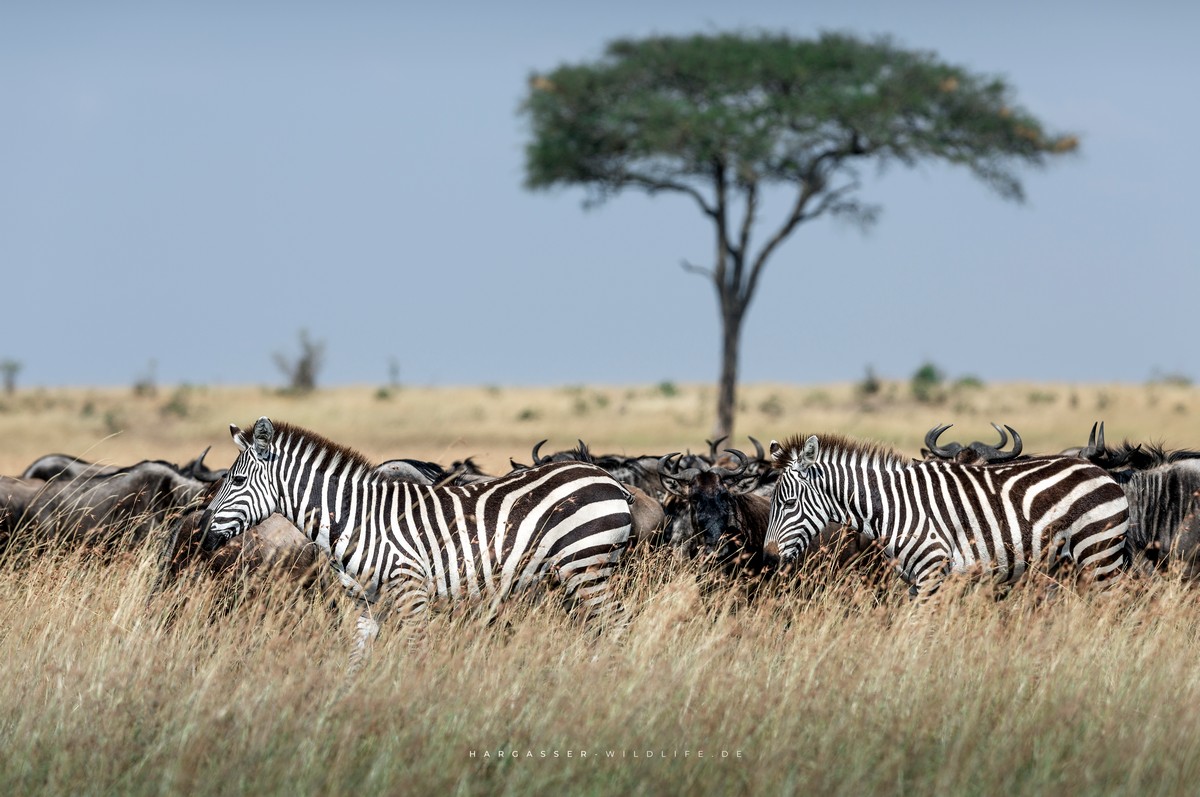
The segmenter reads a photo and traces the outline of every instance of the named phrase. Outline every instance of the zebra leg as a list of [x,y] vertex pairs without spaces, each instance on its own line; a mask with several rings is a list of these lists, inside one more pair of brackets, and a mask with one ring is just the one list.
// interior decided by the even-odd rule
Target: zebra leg
[[406,624],[410,647],[414,647],[426,639],[426,623],[430,599],[430,587],[424,580],[413,577],[389,584],[374,602],[360,598],[363,610],[356,622],[356,633],[350,656],[348,675],[353,675],[361,669],[379,632],[382,622],[392,622],[394,614],[395,620]]
[[359,672],[380,630],[379,624],[373,615],[369,604],[365,604],[362,612],[356,622],[356,630],[354,642],[351,650],[347,672],[347,677],[352,677]]
[[611,559],[583,567],[568,573],[558,573],[565,586],[564,605],[568,612],[583,612],[586,622],[611,633],[614,638],[619,638],[629,623],[630,619],[628,612],[620,601],[610,595],[610,580],[616,560]]
[[938,602],[937,597],[940,589],[950,575],[951,567],[949,558],[933,561],[920,572],[914,575],[910,589],[910,595],[913,599],[916,606],[922,608],[935,608]]

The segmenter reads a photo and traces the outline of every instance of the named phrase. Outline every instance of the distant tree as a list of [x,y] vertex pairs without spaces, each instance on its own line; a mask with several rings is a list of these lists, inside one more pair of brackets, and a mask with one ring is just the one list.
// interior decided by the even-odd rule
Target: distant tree
[[939,403],[944,397],[942,387],[945,380],[945,373],[933,363],[926,361],[914,373],[910,382],[912,392],[915,399],[923,403]]
[[17,375],[22,368],[22,364],[18,361],[11,359],[0,360],[0,373],[3,377],[4,394],[11,395],[15,392]]
[[288,390],[297,393],[308,393],[315,389],[318,374],[323,364],[325,343],[311,340],[306,329],[301,329],[299,333],[300,354],[293,359],[279,352],[275,353],[273,357],[277,366],[284,374],[288,382]]
[[[1020,201],[1024,193],[1015,171],[1019,165],[1042,166],[1052,156],[1076,149],[1076,137],[1046,133],[1041,122],[1012,102],[1012,90],[1002,79],[973,74],[930,53],[901,49],[886,38],[864,41],[844,34],[824,34],[813,41],[780,35],[720,34],[613,40],[599,62],[565,66],[531,77],[522,110],[531,123],[532,140],[527,144],[525,184],[531,189],[581,185],[588,192],[585,206],[597,205],[627,189],[688,196],[714,224],[715,246],[711,265],[683,264],[686,270],[710,279],[716,291],[722,330],[716,435],[733,432],[740,338],[743,321],[767,261],[800,224],[826,216],[843,216],[865,227],[874,221],[880,209],[858,199],[860,165],[941,161],[965,167],[1003,198]],[[794,193],[789,208],[773,225],[763,226],[758,210],[765,189],[776,185]]]

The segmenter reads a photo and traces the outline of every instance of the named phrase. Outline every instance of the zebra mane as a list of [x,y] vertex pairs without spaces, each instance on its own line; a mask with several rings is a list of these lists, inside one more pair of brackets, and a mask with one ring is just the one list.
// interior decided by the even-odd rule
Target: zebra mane
[[324,449],[335,455],[341,461],[355,464],[369,470],[373,467],[369,460],[361,453],[347,446],[334,442],[315,432],[283,422],[274,423],[277,440],[301,440],[300,448],[306,448],[310,447]]
[[[878,457],[882,464],[910,465],[911,459],[895,449],[883,443],[852,438],[840,434],[816,434],[820,448],[819,459],[828,459],[831,454],[844,452],[850,454],[858,454],[865,458]],[[782,443],[785,456],[782,462],[773,462],[776,468],[785,467],[798,458],[809,435],[794,435]]]

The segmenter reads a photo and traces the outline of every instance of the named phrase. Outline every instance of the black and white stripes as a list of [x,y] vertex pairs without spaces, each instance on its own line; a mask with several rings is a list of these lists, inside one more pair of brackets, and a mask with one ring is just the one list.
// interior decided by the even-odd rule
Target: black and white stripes
[[[375,472],[362,456],[308,431],[260,418],[250,435],[231,424],[231,435],[241,451],[221,489],[210,504],[206,547],[215,547],[276,511],[289,518],[334,559],[346,579],[380,614],[393,610],[407,617],[420,616],[434,599],[488,601],[494,612],[511,593],[551,576],[562,584],[568,601],[581,606],[589,616],[621,610],[618,603],[607,600],[607,582],[627,544],[630,530],[629,493],[600,468],[581,462],[562,462],[518,472],[492,481],[458,487],[426,486],[397,481]],[[365,613],[359,631],[372,637],[377,627],[370,613]]]
[[970,466],[944,461],[914,462],[884,448],[835,436],[810,437],[771,444],[772,459],[782,471],[774,496],[766,542],[768,556],[792,559],[802,553],[827,523],[844,523],[879,541],[915,591],[932,591],[948,572],[961,572],[978,564],[1003,584],[1017,580],[1031,565],[1072,562],[1089,578],[1101,580],[1112,576],[1127,560],[1124,542],[1129,507],[1122,490],[1105,471],[1077,458],[1041,457],[989,466]]

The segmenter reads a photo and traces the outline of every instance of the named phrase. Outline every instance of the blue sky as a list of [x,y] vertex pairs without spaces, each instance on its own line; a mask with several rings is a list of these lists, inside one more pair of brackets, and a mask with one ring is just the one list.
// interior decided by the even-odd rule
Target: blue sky
[[279,384],[273,352],[295,353],[300,328],[327,344],[323,384],[384,383],[395,359],[404,383],[425,385],[704,382],[717,376],[719,331],[712,287],[679,265],[711,261],[711,229],[688,199],[628,193],[597,209],[583,210],[581,189],[531,193],[522,188],[526,125],[517,110],[531,73],[596,58],[613,37],[729,30],[888,34],[901,44],[1012,82],[1018,102],[1056,130],[1079,133],[1081,152],[1024,175],[1027,203],[1008,204],[965,173],[935,165],[866,173],[861,197],[883,206],[882,218],[868,234],[826,219],[801,227],[771,260],[743,331],[742,381],[822,382],[860,379],[868,365],[886,377],[906,377],[928,359],[952,375],[975,374],[986,380],[1142,381],[1164,371],[1200,378],[1193,331],[1200,286],[1196,185],[1200,182],[1200,150],[1188,141],[1200,127],[1195,85],[1200,73],[1200,5],[1180,2],[1109,3],[805,2],[615,2],[604,3],[5,3],[0,12],[0,258],[8,287],[0,320],[0,355],[22,362],[21,385],[130,384],[155,363],[159,382]]

